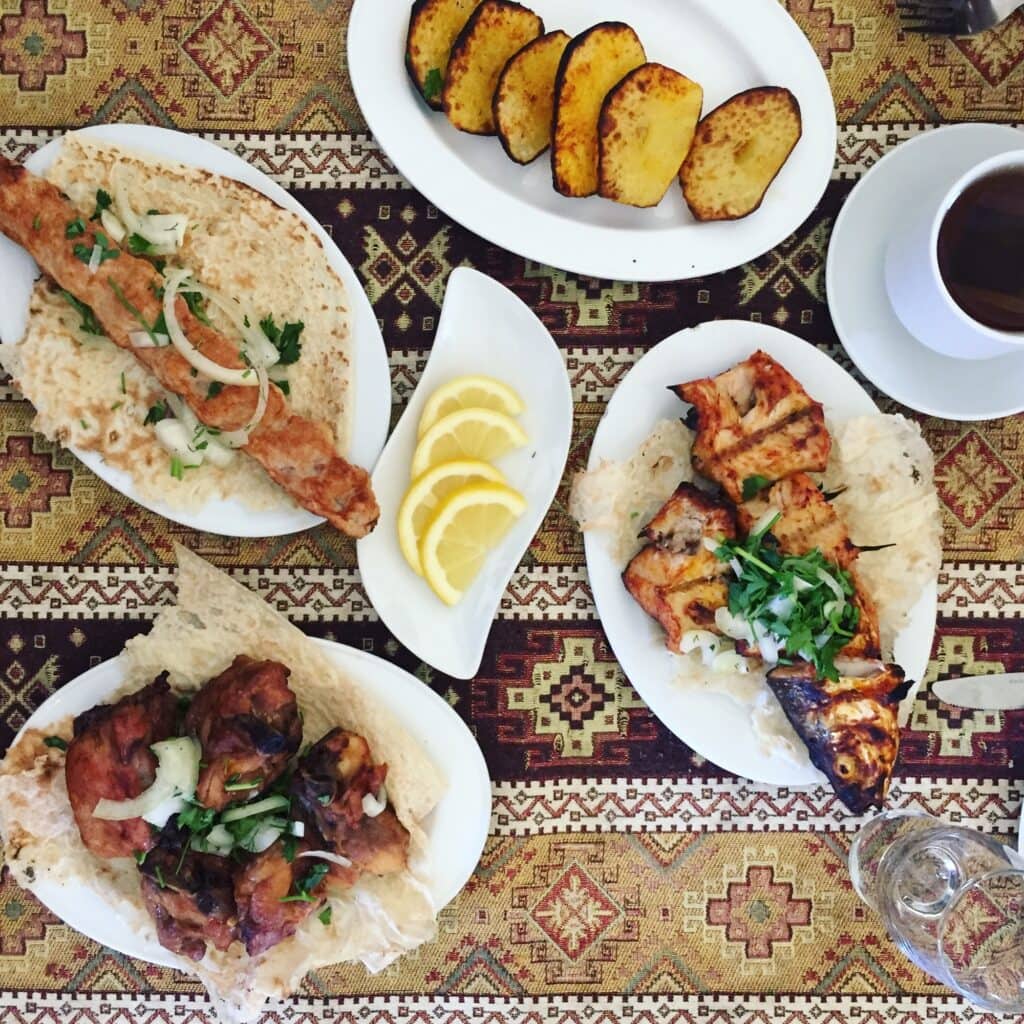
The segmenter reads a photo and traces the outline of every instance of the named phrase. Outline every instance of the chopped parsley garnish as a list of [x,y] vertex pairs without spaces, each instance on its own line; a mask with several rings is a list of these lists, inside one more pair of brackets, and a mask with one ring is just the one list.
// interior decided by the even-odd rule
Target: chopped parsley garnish
[[442,94],[444,83],[440,68],[430,68],[424,80],[423,93],[425,99],[430,100],[435,99]]
[[123,401],[117,401],[110,406],[110,411],[115,411],[124,405]]
[[84,221],[80,217],[67,223],[64,236],[68,239],[73,239],[84,235],[86,228]]
[[[96,231],[93,235],[94,242],[92,246],[81,243],[74,245],[72,252],[82,262],[87,264],[91,262],[94,249],[98,248],[100,252],[99,261],[100,265],[108,260],[118,258],[121,252],[115,247],[110,245],[109,241],[102,232]],[[70,224],[67,230],[71,230]],[[70,235],[67,237],[75,237]]]
[[42,222],[41,217],[38,213],[34,218],[32,224],[33,229],[35,232],[39,232],[41,228]]
[[324,793],[317,797],[318,802],[323,806],[325,806],[331,803],[332,797],[330,793]]
[[141,866],[145,861],[148,855],[148,851],[134,851],[133,856],[137,865],[141,867]]
[[295,892],[279,899],[280,902],[314,902],[316,898],[311,892],[323,881],[329,870],[329,865],[323,862],[317,862],[304,877],[294,883]]
[[294,363],[300,358],[301,352],[300,336],[304,328],[304,322],[286,322],[283,327],[277,328],[273,315],[269,315],[259,322],[261,330],[277,349],[280,355],[279,365],[289,365]]
[[171,458],[170,469],[170,475],[174,478],[180,481],[183,480],[184,472],[184,467],[181,458],[177,456]]
[[104,189],[98,189],[96,193],[96,204],[94,212],[89,220],[98,220],[104,210],[108,209],[112,204],[111,196]]
[[155,336],[157,332],[156,328],[162,319],[162,314],[155,325],[151,327],[144,319],[139,311],[127,298],[119,284],[109,277],[107,281],[119,302],[136,320],[145,331],[154,344],[158,344],[158,340]]
[[284,858],[287,863],[292,863],[295,858],[297,850],[297,840],[294,835],[290,834],[284,837],[282,847],[282,851]]
[[744,479],[742,486],[742,500],[749,501],[756,497],[758,493],[773,482],[772,480],[759,474],[755,474]]
[[85,333],[92,334],[100,337],[105,336],[103,329],[91,308],[69,292],[63,289],[59,291],[63,297],[81,317],[80,329]]
[[89,425],[86,420],[82,419],[80,419],[80,425],[81,425],[83,429],[88,430],[89,429]]
[[156,880],[160,888],[163,889],[167,887],[160,865],[155,865],[155,874]]
[[239,781],[234,775],[224,786],[225,792],[238,792],[262,788],[263,783],[263,778],[258,778],[247,781]]
[[178,827],[187,829],[193,833],[198,833],[202,834],[208,832],[213,825],[217,816],[215,811],[197,804],[190,803],[177,816]]
[[59,736],[53,735],[45,737],[43,741],[45,746],[65,751],[67,750],[68,746],[67,742]]
[[206,396],[207,400],[213,398],[220,394],[224,386],[221,382],[213,381],[208,386]]
[[132,233],[127,240],[127,245],[130,252],[134,255],[145,255],[151,252],[154,247],[152,243],[138,233]]
[[202,297],[198,292],[190,291],[181,291],[179,293],[185,301],[190,312],[203,324],[210,326],[211,322],[206,312],[205,303]]
[[326,926],[330,925],[332,918],[332,907],[328,905],[319,913],[318,918],[323,925]]
[[728,607],[730,612],[750,625],[756,638],[759,630],[776,638],[783,653],[780,664],[793,664],[798,658],[810,662],[822,678],[838,680],[835,657],[854,635],[860,616],[859,608],[852,600],[856,592],[850,574],[827,560],[818,548],[799,556],[782,554],[775,539],[769,534],[770,522],[743,541],[724,540],[715,552],[720,561],[731,562],[739,571],[729,585]]
[[286,379],[272,381],[286,397],[290,395],[290,382]]
[[142,425],[148,425],[155,424],[167,418],[169,414],[167,404],[162,400],[160,400],[150,407],[144,420]]
[[126,380],[125,373],[123,370],[120,375],[120,390],[121,394],[126,394]]

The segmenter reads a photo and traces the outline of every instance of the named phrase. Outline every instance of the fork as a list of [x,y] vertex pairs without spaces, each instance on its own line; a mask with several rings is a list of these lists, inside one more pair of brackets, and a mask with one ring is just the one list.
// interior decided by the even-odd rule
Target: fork
[[1005,20],[1016,10],[1024,5],[1024,0],[897,0],[896,5],[903,23],[904,31],[936,35],[973,35],[991,28]]

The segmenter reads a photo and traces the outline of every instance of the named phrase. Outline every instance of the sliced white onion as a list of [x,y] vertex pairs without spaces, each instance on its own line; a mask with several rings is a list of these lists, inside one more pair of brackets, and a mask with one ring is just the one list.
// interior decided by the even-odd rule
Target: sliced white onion
[[93,817],[103,820],[121,821],[141,817],[155,810],[166,801],[179,796],[190,800],[194,795],[199,773],[200,748],[197,742],[188,736],[154,743],[150,748],[157,759],[157,767],[153,785],[133,799],[117,801],[104,798],[98,802],[92,813]]
[[252,418],[245,427],[234,431],[223,431],[218,436],[219,441],[230,448],[240,448],[246,445],[252,432],[260,423],[265,413],[269,398],[269,378],[265,368],[258,366],[255,369],[259,384],[259,391],[257,405]]
[[777,664],[781,650],[785,648],[785,641],[779,638],[770,632],[766,632],[763,636],[759,638],[758,647],[761,658],[767,664],[773,665]]
[[98,244],[93,247],[88,264],[88,268],[91,273],[94,273],[100,267],[102,256],[102,249]]
[[148,348],[163,347],[171,343],[168,335],[161,333],[152,333],[144,331],[133,331],[128,336],[132,347],[142,349]]
[[250,842],[244,845],[244,849],[257,854],[265,851],[279,839],[283,833],[282,829],[269,825],[264,825],[257,829]]
[[290,821],[288,827],[288,832],[292,835],[301,838],[305,836],[305,826],[303,822],[299,821]]
[[826,617],[830,618],[845,607],[845,601],[830,600],[823,605],[823,612]]
[[732,615],[726,607],[721,607],[716,610],[715,619],[716,626],[727,636],[735,640],[742,640],[754,644],[755,639],[750,625],[741,617]]
[[387,795],[385,787],[382,785],[376,794],[367,793],[363,796],[362,803],[362,808],[365,815],[370,818],[374,818],[380,814],[386,809],[387,803]]
[[794,575],[793,582],[794,590],[799,593],[814,589],[815,585],[800,577]]
[[235,450],[221,443],[219,438],[204,432],[199,440],[207,442],[207,448],[203,450],[207,461],[220,468],[225,468],[235,460]]
[[730,559],[729,565],[733,572],[737,577],[741,577],[743,572],[742,565],[737,557]]
[[833,634],[827,631],[818,634],[814,638],[815,645],[819,650],[825,646],[831,638]]
[[352,861],[346,857],[324,850],[313,850],[297,854],[295,859],[308,858],[320,859],[337,865],[343,868],[352,867]]
[[777,508],[769,507],[759,518],[755,524],[751,532],[751,536],[757,536],[767,531],[780,518],[781,514]]
[[142,216],[136,213],[127,201],[121,182],[115,179],[112,198],[115,211],[126,232],[138,234],[153,246],[152,254],[157,255],[173,255],[183,242],[188,219],[183,214],[154,214]]
[[783,622],[788,621],[796,607],[796,602],[791,596],[779,594],[769,602],[768,609],[772,615]]
[[174,796],[169,798],[150,811],[141,816],[145,821],[159,828],[163,828],[171,816],[184,810],[188,802],[181,796]]
[[721,546],[721,542],[715,539],[708,537],[702,537],[702,544],[705,549],[713,554],[717,552],[718,548]]
[[749,662],[735,651],[719,653],[712,662],[712,670],[717,673],[730,673],[747,674],[750,670]]
[[706,630],[695,629],[685,631],[682,635],[680,643],[680,652],[686,654],[698,649],[704,650],[708,647],[717,646],[719,639],[716,635]]
[[100,220],[103,227],[115,243],[120,244],[124,239],[127,233],[125,227],[109,208],[103,210],[100,216]]
[[[168,392],[164,397],[177,419],[184,424],[189,436],[189,446],[191,450],[202,454],[207,461],[221,468],[231,465],[235,457],[234,450],[220,442],[220,436],[211,432],[198,418],[192,410],[178,395]],[[205,448],[199,448],[200,444],[205,444]]]
[[830,589],[835,596],[836,600],[845,604],[845,595],[841,586],[838,582],[832,575],[822,568],[818,568],[816,574],[819,579]]
[[164,419],[154,424],[154,430],[158,441],[169,453],[181,459],[183,466],[194,468],[200,466],[204,459],[205,451],[198,451],[192,448],[190,444],[191,435],[185,425],[177,419]]
[[206,838],[206,841],[213,846],[231,848],[234,844],[234,837],[228,829],[222,824],[217,824],[211,829]]
[[237,807],[230,808],[222,813],[221,820],[224,824],[287,807],[289,803],[288,798],[282,795],[272,795],[260,800]]
[[197,293],[207,299],[224,312],[246,342],[245,350],[248,357],[254,365],[261,365],[268,368],[278,363],[280,359],[280,353],[258,325],[254,314],[249,310],[243,309],[237,301],[204,284],[193,282],[187,286],[187,291]]

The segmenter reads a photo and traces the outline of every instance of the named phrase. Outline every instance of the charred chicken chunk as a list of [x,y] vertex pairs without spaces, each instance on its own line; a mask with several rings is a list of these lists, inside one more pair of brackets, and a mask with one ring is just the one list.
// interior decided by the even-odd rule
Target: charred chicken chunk
[[209,943],[219,950],[226,950],[236,936],[237,917],[232,872],[234,864],[226,858],[182,849],[188,838],[170,827],[163,832],[159,843],[140,864],[142,895],[147,908],[155,921],[160,944],[175,953],[197,961],[203,959]]
[[289,668],[277,662],[256,660],[240,654],[226,670],[203,686],[192,701],[185,719],[186,730],[197,737],[202,747],[202,761],[196,797],[204,806],[217,810],[267,787],[285,771],[289,758],[297,751],[301,741],[301,724],[296,697],[288,686]]
[[102,798],[119,801],[135,798],[153,785],[158,761],[149,746],[170,737],[174,732],[177,709],[176,701],[163,674],[145,688],[113,704],[96,706],[78,716],[74,723],[74,736],[66,753],[65,772],[69,799],[83,843],[96,856],[105,858],[126,857],[149,850],[153,846],[152,827],[140,817],[116,822],[93,818],[93,810]]
[[649,542],[632,560],[623,574],[624,584],[635,599],[665,629],[668,649],[678,652],[683,633],[691,629],[709,629],[715,632],[715,610],[727,604],[729,567],[704,546],[704,539],[736,538],[736,514],[731,503],[709,496],[690,484],[684,482],[646,527],[643,534]]
[[238,913],[238,933],[250,956],[259,955],[295,933],[301,922],[322,904],[329,865],[324,861],[298,856],[311,848],[307,842],[296,844],[289,861],[284,842],[278,842],[240,866],[235,876],[234,892]]
[[801,471],[822,471],[826,467],[832,443],[825,425],[823,407],[808,395],[799,382],[765,352],[760,351],[715,378],[705,378],[678,385],[675,392],[685,401],[693,405],[696,419],[696,437],[693,449],[693,463],[702,474],[719,483],[735,503],[750,497],[757,484],[774,482]]
[[801,662],[790,666],[780,666],[768,674],[768,682],[798,734],[807,746],[812,763],[828,777],[841,801],[854,813],[861,813],[873,806],[883,806],[899,750],[898,704],[911,688],[901,669],[894,665],[880,665],[872,674],[861,677],[843,676],[836,682],[819,679],[811,665]]
[[[369,746],[364,738],[342,729],[334,729],[313,746],[300,761],[292,781],[293,799],[313,821],[331,851],[349,859],[356,870],[381,875],[402,871],[407,866],[409,835],[389,806],[370,817],[364,807],[364,797],[369,795],[375,800],[385,781],[388,766],[373,763]],[[332,872],[332,880],[350,885],[345,872]]]

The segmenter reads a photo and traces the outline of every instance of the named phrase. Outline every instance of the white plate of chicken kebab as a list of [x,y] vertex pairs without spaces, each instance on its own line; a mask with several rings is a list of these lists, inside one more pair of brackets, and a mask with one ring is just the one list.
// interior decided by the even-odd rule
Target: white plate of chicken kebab
[[482,852],[490,821],[490,785],[486,765],[471,732],[446,702],[405,671],[366,652],[304,636],[256,597],[192,554],[179,550],[178,605],[162,611],[149,634],[131,640],[123,652],[68,683],[31,716],[0,766],[0,830],[13,876],[74,928],[116,951],[198,975],[225,1019],[255,1019],[267,999],[289,995],[311,967],[358,960],[374,971],[434,936],[437,914],[465,885]]
[[932,456],[916,425],[900,416],[883,416],[863,388],[824,353],[784,331],[752,322],[715,321],[669,337],[641,359],[617,388],[595,436],[587,471],[575,480],[570,508],[585,531],[586,556],[595,601],[609,641],[632,684],[660,719],[693,750],[729,772],[771,785],[808,785],[829,780],[841,801],[857,813],[883,802],[898,753],[899,724],[928,665],[936,612],[936,579],[941,552]]
[[220,147],[183,133],[140,125],[103,125],[69,133],[30,156],[22,167],[5,160],[0,168],[0,275],[7,284],[7,301],[0,310],[0,361],[36,410],[34,428],[67,447],[109,485],[146,508],[183,525],[229,536],[271,536],[297,532],[327,520],[355,537],[372,529],[377,510],[366,472],[382,450],[389,423],[391,392],[386,350],[371,306],[350,264],[314,217],[266,175]]

